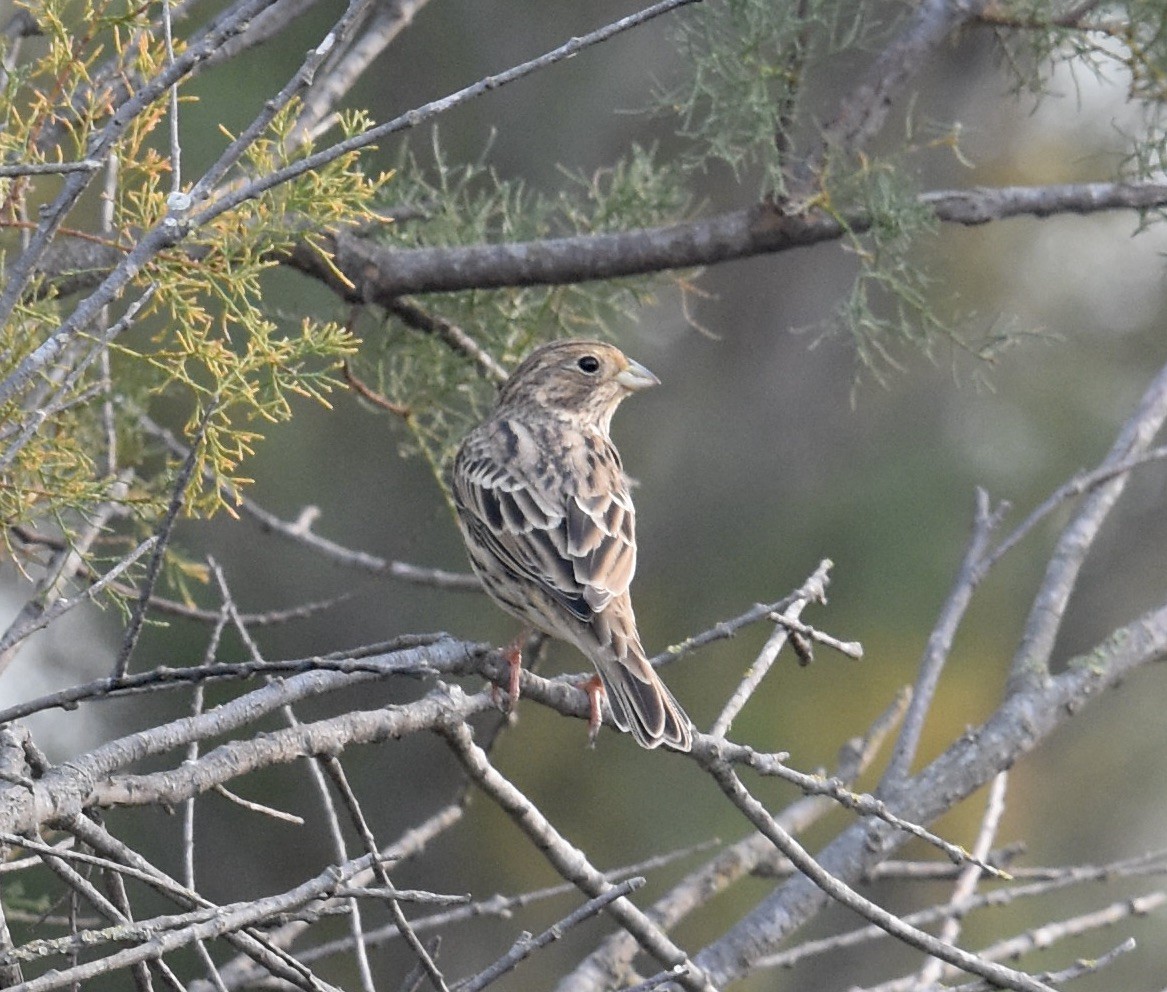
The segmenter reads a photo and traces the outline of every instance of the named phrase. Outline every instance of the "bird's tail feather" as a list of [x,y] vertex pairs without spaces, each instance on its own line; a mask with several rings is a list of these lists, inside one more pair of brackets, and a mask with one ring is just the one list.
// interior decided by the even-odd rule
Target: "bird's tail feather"
[[663,745],[684,752],[690,751],[692,740],[691,722],[680,705],[665,685],[650,669],[646,679],[625,666],[616,664],[608,671],[601,669],[600,673],[610,710],[617,726],[631,733],[640,745],[646,748],[654,748]]

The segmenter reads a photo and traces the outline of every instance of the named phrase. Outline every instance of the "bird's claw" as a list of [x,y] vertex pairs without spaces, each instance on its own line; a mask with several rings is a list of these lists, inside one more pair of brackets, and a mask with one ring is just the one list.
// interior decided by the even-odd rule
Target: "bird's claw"
[[507,687],[505,695],[499,693],[498,685],[492,685],[492,696],[496,706],[504,712],[512,712],[516,707],[520,693],[520,682],[522,659],[522,647],[525,635],[521,635],[500,651],[508,669]]
[[582,683],[579,687],[588,696],[589,704],[588,737],[588,747],[595,747],[596,740],[602,723],[602,707],[605,690],[598,675],[593,675]]

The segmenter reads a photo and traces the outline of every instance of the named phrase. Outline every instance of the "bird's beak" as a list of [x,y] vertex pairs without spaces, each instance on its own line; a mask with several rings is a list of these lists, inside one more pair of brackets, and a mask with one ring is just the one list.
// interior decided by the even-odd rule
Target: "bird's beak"
[[661,384],[659,379],[650,371],[639,363],[631,359],[627,359],[627,366],[616,375],[616,380],[621,386],[630,391],[637,391]]

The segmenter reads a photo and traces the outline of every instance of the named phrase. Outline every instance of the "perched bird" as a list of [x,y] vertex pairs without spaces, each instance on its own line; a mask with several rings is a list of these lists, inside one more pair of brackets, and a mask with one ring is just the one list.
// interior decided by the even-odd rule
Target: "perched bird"
[[[462,441],[453,465],[452,488],[458,519],[474,571],[494,601],[525,624],[573,644],[594,664],[615,723],[648,749],[664,744],[684,752],[691,747],[691,723],[647,660],[639,637],[629,592],[637,557],[633,507],[619,454],[609,436],[610,419],[625,396],[660,382],[652,373],[611,345],[597,341],[573,340],[544,345],[532,351],[503,384],[491,415]],[[599,725],[598,685],[591,685],[593,735]]]

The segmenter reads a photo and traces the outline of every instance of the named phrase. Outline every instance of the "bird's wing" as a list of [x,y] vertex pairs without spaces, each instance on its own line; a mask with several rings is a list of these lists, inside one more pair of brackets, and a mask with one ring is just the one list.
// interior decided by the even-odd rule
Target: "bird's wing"
[[585,624],[617,597],[628,590],[636,565],[634,514],[616,451],[604,438],[588,436],[584,445],[565,445],[548,453],[546,438],[538,443],[532,431],[518,423],[502,421],[491,431],[472,437],[460,450],[454,472],[454,498],[463,522],[500,562],[523,579],[538,584]]

